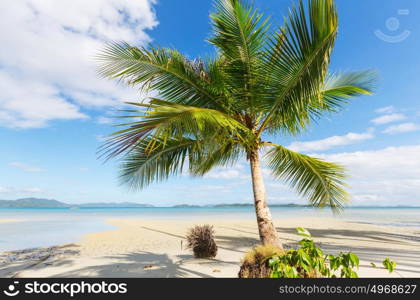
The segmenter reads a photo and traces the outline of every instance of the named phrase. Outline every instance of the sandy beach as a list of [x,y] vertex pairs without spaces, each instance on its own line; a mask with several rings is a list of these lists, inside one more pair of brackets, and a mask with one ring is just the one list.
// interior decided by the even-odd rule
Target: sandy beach
[[[240,261],[246,251],[258,243],[258,236],[255,222],[250,220],[204,220],[198,221],[118,219],[109,219],[108,223],[115,226],[115,230],[85,235],[82,240],[74,244],[44,249],[33,250],[25,253],[2,253],[3,261],[0,271],[0,277],[158,277],[162,278],[175,277],[237,277]],[[312,234],[316,242],[325,250],[332,253],[343,251],[351,251],[359,255],[361,262],[359,277],[420,277],[420,230],[412,227],[404,227],[380,226],[353,222],[332,218],[300,218],[294,219],[274,220],[286,247],[294,247],[299,237],[295,233],[295,227],[300,226],[307,228]],[[196,224],[214,224],[219,251],[216,259],[195,259],[189,250],[185,249],[185,241],[184,236],[187,229]],[[381,268],[374,268],[369,264],[373,262],[379,267],[386,256],[397,262],[397,271],[391,274]],[[4,258],[14,254],[13,262]]]

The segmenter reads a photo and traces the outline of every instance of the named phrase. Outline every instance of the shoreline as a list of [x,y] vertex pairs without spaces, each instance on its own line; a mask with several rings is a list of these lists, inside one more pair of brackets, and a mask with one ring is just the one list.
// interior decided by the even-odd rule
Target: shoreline
[[[21,258],[6,262],[2,251],[3,263],[0,272],[0,277],[180,277],[236,277],[243,254],[259,243],[255,221],[238,219],[234,220],[219,220],[215,219],[197,220],[175,220],[107,219],[107,223],[115,227],[115,229],[86,234],[77,243],[46,248],[12,251],[8,251],[9,255],[17,255]],[[295,246],[300,237],[296,234],[294,228],[300,226],[309,230],[312,234],[316,244],[329,253],[336,254],[341,251],[352,251],[361,258],[360,277],[420,277],[420,230],[412,227],[397,227],[366,224],[330,218],[294,218],[296,219],[274,220],[286,248]],[[184,235],[188,228],[197,224],[207,224],[214,225],[216,233],[216,242],[220,250],[215,259],[195,259],[185,247]],[[383,269],[370,267],[370,261],[381,267],[382,260],[387,257],[397,262],[396,272],[389,274]]]

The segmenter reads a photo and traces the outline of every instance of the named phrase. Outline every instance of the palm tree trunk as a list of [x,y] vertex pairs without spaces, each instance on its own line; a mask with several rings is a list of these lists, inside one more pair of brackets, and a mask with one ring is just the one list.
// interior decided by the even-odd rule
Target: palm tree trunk
[[273,223],[271,214],[266,202],[265,188],[262,175],[259,157],[258,148],[251,153],[250,157],[250,161],[252,181],[254,198],[254,202],[257,219],[258,226],[260,239],[263,244],[266,245],[270,244],[278,247],[282,249],[282,245],[280,242],[277,232]]

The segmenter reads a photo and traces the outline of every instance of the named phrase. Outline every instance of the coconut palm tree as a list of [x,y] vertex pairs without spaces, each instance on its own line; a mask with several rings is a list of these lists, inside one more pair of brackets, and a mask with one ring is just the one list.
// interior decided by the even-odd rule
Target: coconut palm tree
[[100,74],[106,78],[117,79],[129,85],[152,91],[153,97],[149,97],[140,103],[129,103],[132,107],[124,111],[122,117],[128,120],[119,131],[113,133],[101,149],[103,155],[109,159],[122,155],[120,180],[134,189],[141,189],[155,181],[162,181],[173,175],[187,172],[194,176],[202,176],[216,167],[234,165],[240,157],[245,157],[250,165],[255,208],[261,243],[281,246],[266,200],[266,195],[261,168],[262,158],[274,177],[286,182],[314,206],[340,209],[348,198],[343,181],[347,174],[342,166],[290,150],[283,145],[268,140],[279,140],[283,136],[295,136],[307,129],[312,122],[327,113],[336,112],[353,97],[371,94],[374,80],[372,71],[364,71],[345,73],[328,73],[331,54],[337,34],[338,24],[337,11],[333,0],[309,0],[306,6],[302,1],[291,8],[283,26],[271,30],[268,19],[254,7],[239,0],[215,0],[214,11],[210,16],[212,24],[212,34],[208,42],[215,46],[216,52],[213,58],[191,60],[176,50],[156,47],[140,48],[124,43],[110,43],[98,55]]

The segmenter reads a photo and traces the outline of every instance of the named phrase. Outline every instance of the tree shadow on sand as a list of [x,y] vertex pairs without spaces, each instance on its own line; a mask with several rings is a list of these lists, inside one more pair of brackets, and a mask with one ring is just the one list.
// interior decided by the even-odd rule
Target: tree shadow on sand
[[[386,243],[392,242],[402,244],[401,240],[404,240],[412,242],[420,242],[420,235],[406,235],[387,232],[370,230],[368,231],[359,230],[343,229],[335,230],[337,229],[317,229],[305,228],[311,232],[312,236],[320,238],[330,238],[348,240],[365,241],[372,240],[378,243]],[[277,228],[278,231],[288,233],[295,234],[297,229],[293,228]]]
[[4,255],[6,260],[10,257],[10,261],[3,261],[0,265],[0,278],[12,278],[19,277],[20,273],[30,269],[47,267],[52,265],[59,266],[68,264],[72,261],[66,258],[70,257],[74,257],[80,254],[80,252],[77,245],[73,244],[66,244],[68,245],[57,246],[46,248],[37,248],[12,251],[6,251]]
[[[259,243],[259,239],[250,237],[238,237],[219,235],[216,232],[215,238],[218,248],[230,251],[237,252],[243,252],[256,245]],[[142,226],[142,228],[148,230],[163,234],[181,239],[181,240],[185,240],[185,237],[180,235],[175,234],[165,231],[159,230],[152,228]]]
[[159,278],[188,277],[213,277],[206,274],[192,270],[184,266],[184,260],[182,260],[175,262],[165,254],[159,254],[148,252],[140,252],[136,253],[131,253],[122,255],[108,256],[104,259],[109,259],[113,263],[89,266],[54,275],[54,277],[98,277],[102,278],[123,277],[136,277]]

